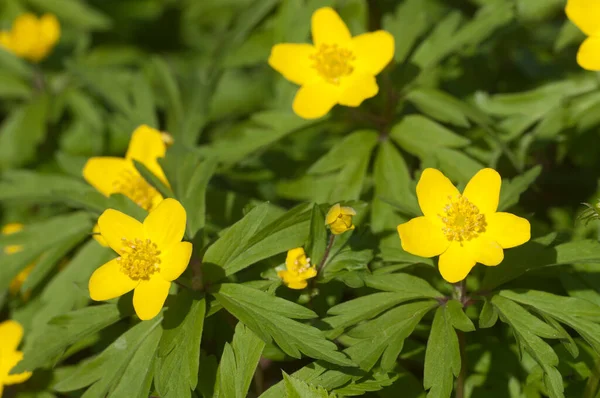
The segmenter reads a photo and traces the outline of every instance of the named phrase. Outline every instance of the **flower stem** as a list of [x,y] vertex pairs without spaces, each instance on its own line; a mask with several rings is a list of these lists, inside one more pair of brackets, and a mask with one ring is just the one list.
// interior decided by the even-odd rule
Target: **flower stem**
[[329,238],[328,244],[325,251],[324,255],[321,261],[317,267],[317,271],[318,275],[321,272],[325,265],[329,255],[332,247],[335,240],[336,235],[332,234],[331,234]]
[[[457,379],[456,389],[456,393],[455,398],[464,398],[465,390],[465,383],[467,375],[466,341],[465,333],[461,331],[457,331],[457,335],[459,344],[459,348],[461,363],[461,367],[459,375]],[[466,293],[466,284],[464,279],[454,286],[456,286],[457,299],[464,307],[469,298]]]

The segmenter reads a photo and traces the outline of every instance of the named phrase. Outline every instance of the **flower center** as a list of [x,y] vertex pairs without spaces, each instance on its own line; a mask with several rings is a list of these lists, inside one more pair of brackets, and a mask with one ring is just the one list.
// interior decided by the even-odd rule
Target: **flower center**
[[337,44],[329,45],[325,44],[321,44],[316,54],[311,55],[311,59],[315,62],[312,66],[326,80],[330,83],[337,85],[340,85],[340,78],[351,74],[354,70],[354,68],[351,64],[356,58],[350,50],[343,48],[339,48]]
[[120,266],[120,270],[133,280],[149,280],[151,275],[159,271],[161,262],[159,256],[161,253],[156,244],[152,242],[148,239],[144,240],[139,239],[129,240],[122,237],[123,246],[121,250],[121,255],[117,260]]
[[479,213],[479,209],[464,196],[458,195],[456,201],[449,195],[449,203],[444,207],[444,211],[442,215],[438,215],[445,225],[442,229],[443,233],[449,241],[457,241],[461,243],[475,238],[481,233],[485,232],[487,224],[485,219],[485,215]]
[[297,257],[294,262],[294,267],[293,271],[294,271],[299,274],[301,274],[305,272],[311,267],[310,262],[310,258],[309,258],[304,255]]
[[119,179],[113,182],[113,187],[116,192],[124,194],[138,205],[148,211],[152,209],[153,200],[159,193],[140,175],[138,173],[131,170],[124,170],[121,174]]

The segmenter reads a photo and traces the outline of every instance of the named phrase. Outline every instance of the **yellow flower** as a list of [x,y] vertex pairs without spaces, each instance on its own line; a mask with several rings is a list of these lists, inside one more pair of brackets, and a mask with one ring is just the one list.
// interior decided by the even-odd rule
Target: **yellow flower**
[[341,234],[349,230],[353,230],[355,227],[352,223],[352,217],[356,215],[356,211],[351,207],[343,207],[338,203],[331,207],[326,216],[325,224],[329,226],[332,233],[335,235]]
[[461,195],[451,181],[438,170],[429,168],[424,170],[416,188],[419,205],[424,215],[397,226],[403,249],[412,254],[424,257],[431,257],[439,255],[439,269],[442,276],[446,281],[453,283],[464,279],[477,262],[490,266],[495,266],[501,263],[504,257],[503,250],[523,244],[530,239],[530,225],[527,220],[508,213],[496,212],[499,201],[501,182],[500,176],[495,170],[488,168],[480,170],[469,182]]
[[134,131],[125,158],[109,157],[93,157],[88,160],[83,170],[83,175],[86,181],[106,196],[117,193],[124,194],[141,207],[149,211],[156,207],[163,199],[162,195],[147,182],[139,173],[134,165],[133,160],[137,160],[145,166],[155,175],[166,184],[168,183],[163,171],[158,163],[157,159],[165,156],[166,148],[160,132],[143,124]]
[[339,104],[356,108],[366,99],[373,97],[378,93],[378,86],[375,78],[393,58],[395,48],[393,35],[381,30],[352,37],[346,25],[332,8],[324,7],[315,11],[312,16],[312,34],[314,45],[285,43],[273,46],[268,62],[270,66],[279,72],[288,80],[301,86],[294,99],[293,109],[296,114],[306,119],[319,118],[328,113],[334,105]]
[[39,18],[30,13],[25,13],[16,18],[10,31],[4,31],[0,32],[0,46],[20,57],[34,62],[38,62],[47,57],[58,41],[61,34],[59,22],[55,16],[51,14],[46,14]]
[[112,299],[134,290],[133,305],[138,316],[143,320],[150,320],[159,313],[166,299],[172,282],[182,274],[188,265],[192,252],[192,243],[182,241],[186,225],[186,212],[180,203],[173,199],[164,199],[141,223],[133,218],[113,209],[106,210],[98,220],[102,236],[113,250],[118,253],[119,257],[110,261],[99,268],[93,273],[89,281],[90,296],[93,300],[100,301]]
[[589,37],[583,42],[579,49],[577,56],[577,62],[583,68],[589,70],[600,71],[600,1],[596,0],[568,0],[566,7],[566,13],[569,19]]
[[8,373],[23,359],[23,353],[17,350],[23,335],[23,329],[20,324],[13,320],[9,320],[4,322],[0,323],[0,398],[2,395],[4,385],[9,385],[23,383],[31,377],[32,373],[28,372],[12,375]]
[[[9,286],[9,292],[13,295],[17,295],[21,289],[23,284],[35,266],[35,263],[29,265],[20,272],[11,282]],[[7,235],[21,231],[23,228],[23,224],[17,223],[10,223],[5,225],[2,229],[2,234]],[[21,251],[24,248],[20,245],[9,245],[4,248],[5,254],[13,254]],[[23,298],[27,300],[31,292],[29,291],[23,293]]]
[[286,270],[278,271],[278,275],[290,289],[304,289],[307,285],[306,280],[314,277],[317,275],[317,271],[314,266],[311,266],[310,262],[310,258],[307,258],[304,249],[300,247],[292,249],[287,252],[286,265]]

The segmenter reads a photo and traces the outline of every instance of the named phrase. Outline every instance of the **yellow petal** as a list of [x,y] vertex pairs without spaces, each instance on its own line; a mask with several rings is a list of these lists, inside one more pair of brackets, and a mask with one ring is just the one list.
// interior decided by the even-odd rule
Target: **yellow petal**
[[25,13],[16,18],[13,24],[11,34],[11,46],[13,51],[19,56],[24,57],[28,57],[32,50],[34,50],[39,39],[38,33],[38,18],[33,14],[29,13]]
[[348,43],[351,39],[351,35],[347,27],[335,10],[329,7],[324,7],[316,10],[312,16],[312,35],[314,44],[318,47],[322,44],[338,44],[343,45]]
[[349,215],[353,216],[357,214],[355,210],[351,207],[341,207],[340,210],[341,214],[345,215]]
[[23,336],[23,327],[17,322],[12,320],[8,320],[0,323],[0,352],[4,352],[13,351],[17,349]]
[[162,169],[156,160],[165,156],[166,150],[166,145],[163,140],[161,132],[146,125],[141,125],[133,132],[126,156],[126,159],[130,160],[135,159],[143,164],[156,176],[166,183],[167,180]]
[[325,224],[332,224],[338,218],[341,213],[341,206],[338,202],[330,208],[326,216]]
[[509,213],[500,212],[487,216],[486,219],[487,223],[486,234],[489,238],[494,240],[503,248],[509,248],[521,245],[530,240],[530,224],[528,220]]
[[110,157],[92,157],[87,162],[83,170],[83,176],[86,181],[100,192],[106,196],[110,195],[117,192],[116,182],[123,178],[124,174],[134,169],[132,163],[122,158]]
[[11,51],[11,37],[10,32],[4,31],[0,31],[0,46],[9,51]]
[[93,229],[93,235],[92,235],[94,239],[97,242],[101,245],[105,247],[109,247],[108,243],[107,242],[102,236],[100,232],[100,229],[98,224],[96,224]]
[[169,251],[170,247],[181,241],[184,235],[186,226],[186,212],[182,205],[177,200],[168,198],[164,200],[148,215],[144,221],[144,229],[147,238],[156,243],[161,251]]
[[447,282],[454,283],[461,281],[465,278],[476,263],[475,259],[473,259],[470,251],[465,247],[454,241],[442,255],[440,255],[438,264],[441,275]]
[[170,250],[161,256],[160,274],[166,281],[172,281],[176,279],[184,272],[188,265],[192,254],[193,245],[188,242],[180,242],[172,246]]
[[472,258],[474,258],[476,262],[489,266],[495,266],[501,263],[504,258],[503,248],[494,240],[484,234],[483,234],[470,241],[464,243],[465,247],[470,251]]
[[397,229],[401,240],[402,247],[406,252],[423,257],[432,257],[441,254],[449,247],[450,243],[446,238],[443,233],[440,226],[433,223],[426,217],[417,217],[405,223],[398,225]]
[[54,46],[59,39],[61,34],[59,21],[54,15],[50,14],[45,14],[39,19],[40,38],[46,46]]
[[112,299],[125,294],[134,289],[140,282],[132,279],[120,270],[120,265],[116,258],[99,267],[90,278],[88,285],[92,300],[101,301]]
[[480,213],[487,214],[496,212],[498,206],[501,184],[501,178],[497,171],[490,168],[486,168],[481,170],[473,176],[465,188],[463,194],[467,199],[479,209]]
[[382,30],[362,34],[352,38],[352,45],[353,51],[356,57],[355,66],[363,72],[367,72],[373,75],[379,74],[390,62],[394,56],[395,48],[394,37],[389,33]]
[[312,65],[313,61],[310,57],[317,51],[312,45],[306,44],[295,44],[285,43],[275,45],[272,49],[268,62],[271,67],[280,73],[288,80],[299,85],[305,84],[319,78],[317,71]]
[[[10,372],[23,358],[23,353],[19,351],[8,351],[10,352],[3,351],[2,355],[1,365],[3,369],[2,370]],[[19,374],[11,375],[5,375],[0,379],[0,383],[7,385],[22,383],[31,377],[32,372],[24,372]]]
[[301,274],[301,276],[305,279],[309,279],[314,277],[317,275],[317,271],[315,267],[310,267]]
[[443,209],[449,202],[449,197],[456,198],[459,194],[458,190],[447,177],[438,170],[431,168],[427,168],[423,172],[417,185],[416,189],[419,205],[424,215],[429,218],[432,223],[442,223],[438,216],[443,213]]
[[340,94],[340,89],[336,86],[323,81],[319,81],[302,86],[297,92],[292,106],[295,113],[299,116],[305,119],[315,119],[326,115],[338,101]]
[[353,74],[349,79],[345,80],[345,84],[343,86],[343,92],[338,102],[342,105],[352,107],[358,107],[366,99],[371,98],[377,95],[379,89],[375,78],[373,75],[365,74]]
[[589,36],[600,34],[600,2],[597,0],[568,0],[565,11],[569,19],[585,33]]
[[600,71],[600,36],[595,37],[590,37],[585,40],[580,47],[577,56],[577,61],[579,65],[583,68],[587,70],[596,71]]
[[143,224],[131,217],[123,213],[113,209],[108,209],[99,217],[98,222],[102,236],[106,241],[110,247],[118,253],[122,253],[123,241],[124,239],[132,241],[137,238],[141,239],[145,238]]
[[137,315],[142,320],[149,320],[155,317],[159,313],[163,306],[168,295],[171,283],[160,277],[151,277],[149,281],[143,281],[135,288],[133,300],[133,305]]

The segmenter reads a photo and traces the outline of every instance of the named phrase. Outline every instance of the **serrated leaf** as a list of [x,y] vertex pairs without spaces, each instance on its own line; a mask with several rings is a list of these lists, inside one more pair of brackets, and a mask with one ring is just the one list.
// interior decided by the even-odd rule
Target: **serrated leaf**
[[289,375],[283,371],[284,382],[286,394],[285,397],[288,398],[327,398],[331,397],[326,390],[319,386],[310,385],[305,382]]
[[420,111],[442,123],[449,123],[459,127],[469,127],[470,125],[463,105],[459,100],[444,92],[435,89],[427,88],[417,88],[409,92],[406,98],[414,104]]
[[401,293],[417,298],[440,298],[444,295],[432,287],[429,283],[422,279],[405,273],[394,273],[396,274],[369,275],[364,279],[367,286],[380,290]]
[[454,328],[460,330],[464,332],[468,332],[475,331],[475,327],[471,320],[467,316],[463,310],[463,307],[461,303],[455,300],[449,300],[446,304],[448,316]]
[[[394,36],[395,40],[395,49],[394,56],[396,61],[400,63],[405,60],[415,43],[420,36],[425,33],[429,26],[428,15],[424,1],[418,0],[408,0],[398,5],[393,15],[385,15],[383,21],[383,28]],[[412,23],[405,23],[410,20]]]

